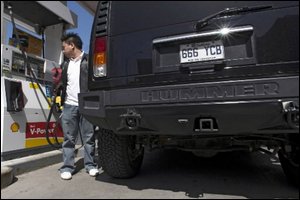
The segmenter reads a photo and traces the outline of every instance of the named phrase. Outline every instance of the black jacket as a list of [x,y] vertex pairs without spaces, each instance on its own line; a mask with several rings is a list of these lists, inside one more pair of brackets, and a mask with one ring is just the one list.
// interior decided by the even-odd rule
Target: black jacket
[[[84,54],[81,61],[80,68],[80,92],[87,92],[88,90],[88,55],[84,53]],[[65,101],[66,95],[67,81],[67,73],[70,59],[66,59],[62,64],[61,66],[62,70],[62,90],[61,101],[61,105],[63,105]]]

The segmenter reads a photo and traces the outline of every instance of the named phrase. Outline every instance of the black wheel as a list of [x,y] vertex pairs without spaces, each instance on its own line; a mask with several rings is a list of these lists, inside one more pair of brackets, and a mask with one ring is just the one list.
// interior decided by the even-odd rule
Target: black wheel
[[108,130],[102,130],[98,135],[98,150],[99,162],[105,172],[109,175],[116,178],[130,178],[134,176],[139,172],[143,159],[144,153],[144,149],[141,145],[137,145],[136,140],[136,136],[132,136],[128,135],[124,136],[117,135],[113,132]]
[[[290,182],[298,186],[299,186],[299,145],[297,144],[291,146],[291,151],[287,152],[285,148],[282,148],[278,153],[279,159],[283,170],[286,176]],[[294,141],[298,142],[298,138],[300,137],[296,137]]]

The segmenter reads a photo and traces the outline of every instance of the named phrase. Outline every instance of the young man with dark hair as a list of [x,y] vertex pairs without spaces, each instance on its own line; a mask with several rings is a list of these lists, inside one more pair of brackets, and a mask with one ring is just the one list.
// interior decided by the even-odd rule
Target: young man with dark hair
[[61,120],[64,134],[64,141],[62,145],[63,151],[63,165],[60,169],[60,174],[62,179],[67,180],[71,179],[75,169],[75,152],[74,154],[76,140],[78,136],[78,131],[81,132],[84,144],[84,163],[86,171],[88,172],[90,176],[95,176],[99,173],[97,165],[94,160],[95,150],[95,142],[94,129],[93,125],[89,122],[79,113],[78,100],[78,93],[88,91],[87,87],[88,81],[87,73],[88,63],[87,55],[82,50],[82,39],[75,33],[68,33],[61,38],[62,44],[62,50],[66,59],[62,65],[62,81],[63,89],[61,98],[63,107],[63,112]]

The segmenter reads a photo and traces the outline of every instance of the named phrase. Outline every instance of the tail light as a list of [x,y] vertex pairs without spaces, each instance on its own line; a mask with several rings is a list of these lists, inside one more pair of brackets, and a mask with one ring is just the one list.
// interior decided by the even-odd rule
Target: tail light
[[101,38],[96,38],[95,43],[94,49],[94,53],[93,57],[94,59],[93,68],[94,76],[97,77],[105,77],[107,73],[106,56],[106,41],[107,41],[106,37],[99,37]]

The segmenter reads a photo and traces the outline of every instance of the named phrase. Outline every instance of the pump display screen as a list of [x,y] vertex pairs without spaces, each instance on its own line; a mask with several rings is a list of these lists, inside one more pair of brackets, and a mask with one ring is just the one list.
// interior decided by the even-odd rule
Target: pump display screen
[[[29,65],[35,74],[37,78],[42,79],[44,79],[44,61],[37,59],[36,59],[29,57]],[[31,75],[29,70],[27,70],[27,75]]]
[[[25,71],[27,71],[26,75],[29,76],[31,76],[31,74],[29,70],[27,69],[26,68],[23,55],[19,53],[13,52],[12,65],[12,72],[14,72],[16,74],[25,75]],[[28,56],[28,63],[29,65],[32,69],[38,79],[44,79],[44,61],[30,56]]]
[[23,56],[21,54],[14,52],[13,51],[12,67],[12,72],[19,73],[23,75],[25,75],[25,64]]

